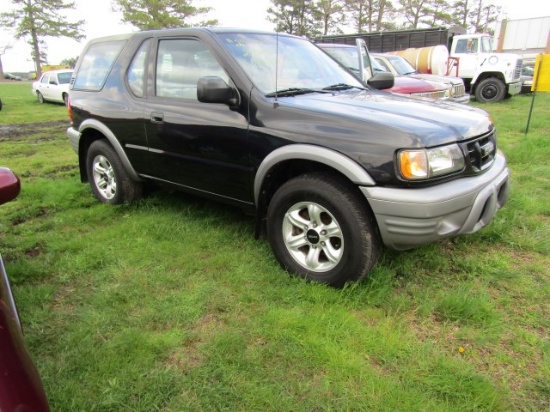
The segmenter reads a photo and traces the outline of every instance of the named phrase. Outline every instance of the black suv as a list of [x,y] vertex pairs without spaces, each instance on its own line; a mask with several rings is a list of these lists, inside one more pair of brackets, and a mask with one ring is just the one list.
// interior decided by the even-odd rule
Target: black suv
[[487,113],[475,107],[396,96],[376,89],[392,87],[393,77],[387,73],[375,74],[366,85],[310,41],[289,35],[229,29],[194,28],[143,32],[95,39],[88,43],[78,61],[71,84],[69,109],[72,121],[67,136],[78,155],[82,182],[89,181],[96,197],[102,202],[117,204],[140,197],[143,183],[152,181],[239,206],[255,212],[257,237],[266,232],[275,255],[285,269],[304,278],[337,286],[364,277],[376,263],[383,245],[402,250],[451,236],[475,232],[487,224],[508,198],[509,173],[504,156],[496,148],[496,130]]

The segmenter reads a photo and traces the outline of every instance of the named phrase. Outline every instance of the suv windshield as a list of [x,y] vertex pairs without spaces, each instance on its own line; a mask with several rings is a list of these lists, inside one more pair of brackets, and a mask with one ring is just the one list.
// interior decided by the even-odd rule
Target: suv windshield
[[268,94],[289,89],[305,91],[310,90],[320,90],[335,85],[348,85],[352,87],[364,87],[353,75],[345,70],[308,40],[283,35],[269,34],[223,33],[218,35],[227,49],[234,57],[253,82],[263,93]]

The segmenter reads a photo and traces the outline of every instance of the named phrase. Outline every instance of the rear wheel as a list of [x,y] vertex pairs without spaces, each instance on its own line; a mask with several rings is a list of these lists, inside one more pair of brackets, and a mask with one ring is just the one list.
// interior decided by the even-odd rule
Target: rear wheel
[[66,106],[68,106],[68,99],[69,97],[67,93],[63,93],[62,98],[65,105]]
[[88,177],[93,193],[101,202],[111,204],[119,204],[139,198],[142,193],[142,185],[138,182],[132,180],[124,167],[120,158],[111,145],[106,140],[97,140],[91,144],[87,154],[87,169]]
[[499,79],[494,77],[482,80],[477,86],[475,92],[475,96],[477,101],[481,103],[493,103],[498,102],[504,99],[506,92],[506,87],[504,83]]
[[361,199],[355,192],[354,188],[344,179],[325,173],[313,173],[299,176],[287,182],[280,187],[269,204],[267,220],[268,237],[275,255],[283,267],[290,272],[307,279],[341,288],[346,282],[360,280],[373,268],[381,252],[381,243],[376,225],[365,199]]

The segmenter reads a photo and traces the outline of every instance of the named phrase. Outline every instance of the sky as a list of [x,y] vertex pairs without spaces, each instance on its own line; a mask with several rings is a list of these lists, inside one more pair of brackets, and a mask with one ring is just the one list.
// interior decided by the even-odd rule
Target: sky
[[[46,38],[48,60],[48,64],[59,64],[64,58],[75,58],[79,55],[87,40],[100,36],[130,32],[137,30],[133,26],[121,24],[121,14],[112,11],[111,0],[75,0],[76,10],[66,14],[71,21],[85,20],[84,31],[86,38],[80,42],[64,38]],[[274,25],[266,20],[266,10],[271,4],[270,0],[194,0],[192,4],[196,6],[208,6],[213,8],[207,18],[218,19],[221,26],[237,27],[267,30],[274,30]],[[16,41],[11,33],[0,30],[0,47],[9,44],[14,45],[1,56],[4,72],[26,72],[34,70],[34,66],[30,58],[30,48],[24,40]],[[502,18],[517,19],[550,16],[550,0],[490,0],[494,4],[500,5],[503,9]],[[0,12],[10,11],[13,3],[9,0],[0,0]]]

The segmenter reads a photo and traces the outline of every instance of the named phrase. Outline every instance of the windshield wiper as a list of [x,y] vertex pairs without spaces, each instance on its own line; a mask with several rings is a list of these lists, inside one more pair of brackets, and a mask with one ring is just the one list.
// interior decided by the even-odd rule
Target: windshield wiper
[[332,91],[347,90],[352,89],[350,88],[355,88],[363,90],[365,89],[362,87],[354,86],[343,83],[339,83],[337,84],[331,85],[323,88],[322,90]]
[[278,97],[293,96],[303,94],[314,93],[319,92],[318,90],[306,88],[288,88],[286,89],[279,90],[277,91],[272,93],[266,94],[266,97]]
[[355,86],[351,86],[346,84],[341,83],[319,89],[301,88],[289,88],[280,90],[267,94],[266,93],[266,97],[284,97],[293,96],[312,93],[330,93],[333,91],[343,90],[347,90],[351,88],[358,88],[363,90],[364,88],[359,87]]

